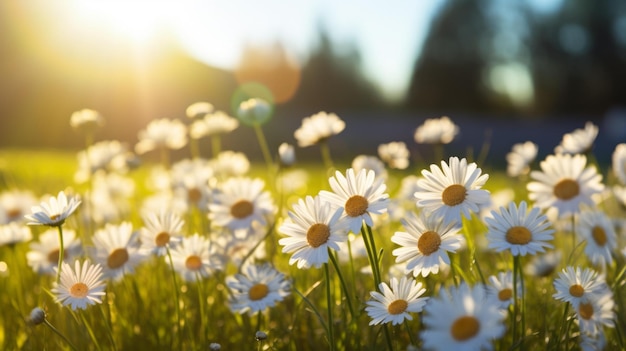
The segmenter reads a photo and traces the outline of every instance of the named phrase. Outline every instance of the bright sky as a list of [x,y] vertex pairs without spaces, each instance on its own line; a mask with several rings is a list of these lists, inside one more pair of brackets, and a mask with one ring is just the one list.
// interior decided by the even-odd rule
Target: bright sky
[[[239,0],[127,1],[75,0],[74,5],[77,17],[92,21],[106,22],[107,26],[118,34],[136,41],[138,45],[148,42],[156,36],[158,29],[167,28],[176,34],[183,46],[191,55],[208,64],[228,69],[234,68],[246,43],[271,45],[279,40],[296,59],[305,59],[315,42],[320,25],[324,26],[335,44],[349,43],[354,44],[361,54],[364,72],[368,78],[378,85],[386,96],[392,99],[401,98],[409,84],[414,63],[425,38],[433,16],[445,0]],[[540,11],[549,12],[559,5],[562,0],[527,0]]]
[[156,1],[104,1],[76,0],[75,5],[77,11],[89,18],[108,22],[113,29],[140,42],[156,33],[156,28],[165,26],[174,32],[191,55],[206,63],[229,69],[235,66],[246,43],[271,44],[279,40],[296,59],[305,59],[317,39],[319,26],[324,25],[335,44],[353,43],[361,53],[364,72],[390,98],[400,98],[409,82],[416,55],[422,43],[434,12],[443,0],[341,0],[296,0],[290,1],[278,0],[180,1],[176,2]]

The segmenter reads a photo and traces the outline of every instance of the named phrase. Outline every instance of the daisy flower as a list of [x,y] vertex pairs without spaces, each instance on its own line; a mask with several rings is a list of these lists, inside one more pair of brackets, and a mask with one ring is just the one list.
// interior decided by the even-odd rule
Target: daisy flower
[[612,170],[615,175],[619,180],[622,185],[626,185],[626,143],[622,143],[617,145],[612,155]]
[[527,275],[538,277],[547,277],[551,275],[555,270],[559,264],[561,260],[562,255],[560,251],[551,251],[544,254],[537,255],[533,256],[532,260],[525,266],[524,271]]
[[422,320],[426,329],[420,333],[424,349],[441,350],[472,350],[493,349],[492,341],[500,338],[504,335],[506,328],[504,321],[506,315],[504,311],[499,308],[497,302],[487,297],[485,288],[481,283],[471,287],[464,282],[457,287],[451,287],[449,291],[442,288],[437,298],[431,298],[425,308],[425,314]]
[[344,207],[345,216],[347,218],[350,231],[356,234],[360,232],[363,221],[369,226],[373,227],[373,222],[371,214],[381,214],[386,212],[389,201],[388,194],[384,193],[386,188],[382,178],[375,178],[375,171],[363,169],[355,175],[354,169],[350,168],[346,171],[345,177],[340,171],[335,171],[335,176],[328,179],[333,192],[321,190],[319,194],[322,200],[330,202],[334,208]]
[[587,159],[584,155],[557,154],[548,156],[540,165],[542,171],[532,171],[530,175],[534,181],[527,184],[530,200],[535,201],[535,205],[542,209],[553,207],[557,208],[559,217],[571,213],[578,213],[581,204],[595,205],[591,195],[602,193],[604,186],[601,182],[603,176],[597,173],[596,168],[592,166],[585,168]]
[[197,118],[201,118],[210,113],[214,112],[214,106],[208,102],[201,101],[193,103],[186,108],[185,113],[188,118],[193,119]]
[[575,308],[579,328],[582,334],[596,335],[602,332],[603,326],[614,328],[614,322],[616,317],[614,309],[615,307],[615,303],[611,292],[609,289],[606,294],[590,297],[580,302]]
[[[60,254],[59,232],[55,229],[49,229],[40,234],[37,241],[31,242],[29,245],[30,250],[26,255],[28,264],[33,270],[39,274],[53,274],[55,269],[58,268],[58,262]],[[64,261],[70,261],[81,253],[81,242],[76,236],[76,231],[69,229],[63,230],[64,256]]]
[[291,284],[289,280],[281,273],[268,264],[261,265],[246,265],[243,273],[226,277],[226,283],[232,293],[230,307],[232,311],[242,314],[247,312],[251,315],[258,312],[274,306],[290,294]]
[[357,174],[361,169],[369,170],[373,170],[377,178],[387,179],[387,171],[383,162],[378,158],[374,156],[362,155],[357,155],[353,160],[351,166]]
[[333,113],[320,112],[302,120],[302,125],[294,132],[294,136],[300,147],[306,147],[314,145],[326,140],[332,136],[341,133],[345,128],[345,122]]
[[207,114],[201,119],[195,121],[190,127],[190,137],[194,139],[199,139],[206,136],[220,135],[229,133],[239,127],[239,121],[235,118],[230,116],[221,110],[216,112]]
[[267,223],[267,218],[273,215],[275,210],[271,196],[269,192],[263,190],[265,185],[264,181],[258,178],[254,179],[239,177],[228,179],[218,187],[214,197],[214,202],[209,204],[209,217],[216,226],[227,227],[232,230],[245,229],[250,229],[253,222],[258,222],[264,225]]
[[279,244],[284,246],[282,253],[293,253],[289,261],[290,266],[296,262],[299,269],[313,267],[318,268],[329,260],[329,249],[340,251],[339,243],[347,241],[347,229],[346,222],[340,219],[343,212],[343,208],[332,209],[328,202],[323,202],[319,196],[313,197],[307,196],[305,200],[301,199],[293,207],[293,211],[288,212],[289,218],[279,227],[279,231],[288,236],[279,240]]
[[554,230],[550,228],[550,223],[545,215],[542,215],[539,208],[534,207],[528,211],[526,201],[522,201],[518,208],[514,202],[510,202],[508,208],[501,207],[499,212],[493,211],[491,213],[492,217],[485,218],[488,228],[487,238],[489,242],[489,248],[494,249],[498,252],[509,250],[513,256],[524,256],[527,254],[533,255],[539,252],[544,252],[544,248],[552,248],[553,246],[549,243],[553,238]]
[[372,319],[368,325],[376,325],[390,322],[394,325],[400,324],[405,320],[412,320],[410,313],[416,313],[421,312],[429,297],[421,297],[426,291],[421,282],[417,282],[411,278],[403,277],[398,281],[395,277],[390,280],[390,286],[383,282],[379,284],[379,289],[381,293],[374,291],[370,292],[371,298],[367,303],[366,311]]
[[560,272],[558,277],[553,283],[556,290],[552,298],[572,304],[576,308],[582,302],[590,300],[595,300],[600,296],[610,294],[610,289],[606,283],[604,275],[601,275],[592,269],[568,266]]
[[130,200],[134,196],[135,186],[134,181],[129,177],[115,173],[99,173],[94,176],[92,184],[92,190],[88,195],[88,200],[91,206],[86,207],[85,216],[91,218],[97,223],[117,222],[129,214],[131,209]]
[[0,193],[0,223],[5,224],[13,222],[24,222],[25,218],[24,215],[30,212],[31,208],[38,202],[32,192],[20,190],[9,190],[4,192]]
[[90,146],[77,154],[78,165],[78,169],[73,177],[77,182],[82,183],[90,179],[91,176],[99,172],[114,172],[123,173],[127,171],[129,167],[133,162],[135,155],[128,151],[127,145],[115,140],[110,141],[100,141]]
[[240,121],[248,125],[253,125],[257,124],[260,125],[266,123],[270,118],[273,111],[273,108],[268,101],[258,98],[252,98],[245,101],[241,102],[237,111],[237,115]]
[[63,191],[60,191],[57,197],[51,196],[48,202],[43,202],[38,206],[33,206],[31,210],[32,214],[24,216],[29,221],[27,225],[44,225],[54,227],[61,226],[70,215],[77,209],[81,202],[75,197],[71,197],[68,199]]
[[405,272],[412,272],[414,276],[421,275],[425,277],[432,273],[436,275],[441,267],[447,267],[450,263],[448,252],[455,252],[463,247],[465,243],[464,237],[459,233],[460,229],[455,222],[443,222],[440,216],[428,215],[422,211],[418,217],[412,212],[408,212],[406,217],[401,220],[406,232],[397,231],[392,237],[391,241],[403,247],[392,250],[392,254],[396,257],[396,263],[406,262]]
[[288,167],[294,164],[296,160],[295,153],[295,149],[293,145],[287,143],[283,143],[279,146],[278,151],[279,157],[281,165]]
[[280,173],[277,178],[277,185],[278,189],[282,189],[282,194],[299,193],[305,193],[306,188],[309,186],[309,176],[308,172],[302,169],[291,169]]
[[432,163],[429,170],[421,170],[423,178],[419,179],[417,185],[418,189],[414,195],[417,199],[417,206],[423,208],[434,215],[443,217],[446,222],[452,221],[461,222],[461,215],[470,218],[472,212],[477,213],[480,206],[489,202],[489,192],[481,188],[489,178],[488,174],[481,175],[481,169],[474,163],[468,164],[466,158],[450,157],[449,162],[441,161],[441,169]]
[[137,233],[133,232],[133,228],[131,222],[122,222],[120,225],[108,224],[102,229],[97,230],[92,239],[94,247],[92,256],[97,263],[104,267],[104,276],[118,282],[123,278],[125,274],[132,274],[136,266],[144,259],[144,255],[139,251],[139,242]]
[[221,255],[228,258],[228,261],[238,267],[247,259],[256,260],[265,260],[266,256],[265,241],[263,240],[268,230],[264,227],[257,223],[253,224],[252,232],[245,232],[243,236],[236,231],[234,232],[226,228],[222,228],[213,242],[219,249]]
[[194,206],[205,211],[211,198],[213,190],[209,185],[212,181],[214,174],[213,170],[208,161],[198,158],[192,160],[185,159],[174,164],[170,172],[170,186],[173,190],[175,196],[181,198],[189,206]]
[[222,269],[222,260],[215,249],[208,239],[202,237],[196,233],[191,236],[183,238],[179,245],[172,249],[171,253],[174,269],[182,276],[185,281],[189,282],[208,277],[214,272]]
[[383,161],[387,163],[390,168],[397,169],[406,169],[409,164],[409,158],[410,154],[408,148],[404,142],[392,142],[385,144],[380,144],[378,147],[378,155]]
[[506,155],[507,165],[507,174],[511,177],[519,177],[517,176],[528,174],[530,170],[530,165],[536,158],[538,151],[538,145],[530,141],[526,141],[525,143],[520,143],[513,145],[512,150]]
[[577,129],[570,133],[564,135],[560,144],[555,148],[554,152],[557,154],[580,154],[588,152],[592,147],[598,133],[598,127],[591,122],[587,122],[584,129]]
[[9,246],[24,242],[30,241],[32,239],[32,235],[30,229],[23,225],[19,224],[15,222],[10,223],[5,225],[0,225],[0,247],[5,245],[9,245]]
[[576,232],[582,241],[586,242],[585,253],[593,265],[604,267],[613,261],[612,252],[617,246],[617,237],[613,223],[609,217],[602,211],[589,209],[584,209],[577,218]]
[[60,283],[56,283],[52,290],[56,297],[56,301],[65,306],[69,305],[72,310],[81,309],[86,309],[88,305],[94,305],[102,302],[101,298],[105,295],[105,289],[106,285],[102,277],[102,268],[99,264],[93,265],[88,261],[84,261],[82,265],[76,259],[74,269],[68,264],[64,262],[61,270]]
[[426,119],[424,123],[417,128],[414,134],[415,141],[420,144],[447,144],[453,141],[454,137],[458,134],[459,128],[448,116],[444,116],[439,118]]
[[219,153],[217,157],[209,162],[209,166],[213,171],[216,178],[221,179],[225,179],[231,177],[236,177],[245,175],[250,170],[250,163],[247,157],[244,153],[227,150]]
[[580,336],[580,343],[579,345],[582,351],[600,351],[605,350],[607,343],[606,339],[605,334],[602,329],[599,329],[597,333],[594,334],[582,332]]
[[[488,278],[489,284],[486,286],[487,290],[487,295],[495,299],[499,305],[501,309],[506,309],[513,304],[513,278],[512,271],[505,272],[500,272],[496,275],[493,275]],[[520,292],[518,288],[518,293]]]
[[73,112],[70,118],[70,124],[72,128],[83,131],[88,132],[92,132],[104,124],[104,119],[101,114],[97,111],[90,109],[83,109],[78,111]]
[[147,126],[146,129],[141,130],[138,135],[139,141],[135,146],[135,151],[140,155],[158,148],[176,149],[180,149],[187,144],[187,128],[180,120],[163,118],[151,121]]
[[176,245],[181,240],[184,221],[176,213],[165,211],[161,211],[157,213],[151,212],[143,216],[144,225],[141,229],[141,246],[143,254],[150,253],[155,254],[158,256],[162,256],[166,254],[169,247]]

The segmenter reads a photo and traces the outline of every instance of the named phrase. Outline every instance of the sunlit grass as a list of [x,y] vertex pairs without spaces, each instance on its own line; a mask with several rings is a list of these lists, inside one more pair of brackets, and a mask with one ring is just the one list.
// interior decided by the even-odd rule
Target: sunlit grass
[[[307,182],[288,193],[281,192],[284,186],[269,180],[279,179],[283,172],[259,162],[253,163],[247,176],[264,179],[279,209],[276,221],[269,224],[264,242],[267,253],[265,259],[292,281],[292,292],[286,299],[262,313],[250,315],[233,313],[229,307],[229,293],[224,277],[238,272],[240,267],[231,263],[211,277],[200,282],[187,283],[173,275],[169,262],[161,257],[149,257],[139,265],[134,274],[127,275],[119,282],[108,282],[104,302],[77,312],[56,303],[51,290],[55,277],[36,274],[26,263],[28,243],[0,246],[0,305],[3,309],[0,319],[0,345],[2,349],[53,350],[207,350],[212,343],[219,343],[223,349],[317,350],[322,349],[355,350],[405,349],[409,346],[421,348],[422,313],[414,314],[412,320],[396,326],[369,326],[370,318],[365,311],[365,305],[376,288],[367,255],[355,255],[351,260],[347,251],[336,252],[337,265],[327,265],[331,291],[326,290],[325,268],[304,270],[288,264],[289,255],[282,253],[277,241],[282,237],[277,229],[298,199],[329,189],[329,172],[317,162],[300,163],[293,167],[306,172]],[[576,349],[580,343],[580,335],[571,309],[553,298],[555,273],[540,277],[523,272],[533,256],[513,258],[509,252],[497,253],[487,248],[486,238],[487,226],[478,214],[463,221],[462,232],[468,243],[467,248],[451,255],[450,270],[416,278],[425,285],[427,297],[435,298],[440,292],[463,281],[473,285],[487,282],[488,276],[518,268],[523,277],[525,289],[514,305],[507,310],[505,335],[492,343],[497,350]],[[19,189],[32,191],[38,196],[64,191],[81,196],[90,190],[90,183],[76,183],[74,177],[77,169],[76,154],[64,151],[0,149],[0,190]],[[623,315],[624,275],[624,256],[614,252],[614,261],[603,271],[615,297],[617,315],[615,328],[605,328],[607,349],[623,349],[626,326]],[[373,234],[383,282],[388,282],[396,263],[392,251],[398,246],[390,241],[394,233],[403,229],[399,221],[385,215],[376,219]],[[127,219],[137,231],[143,225],[141,215],[143,200],[154,193],[148,181],[154,168],[162,166],[156,162],[147,162],[126,173],[136,186]],[[572,232],[557,229],[552,244],[563,254],[556,270],[568,266],[589,266],[581,245],[572,240]],[[494,197],[502,191],[510,191],[510,200],[527,200],[526,181],[507,176],[503,170],[489,170],[490,177],[485,187]],[[402,178],[409,175],[418,175],[430,165],[415,164],[405,170],[388,170],[387,191],[392,199],[397,196]],[[197,232],[207,236],[206,213],[195,209],[185,215],[187,236]],[[83,203],[77,214],[68,220],[67,225],[76,229],[87,247],[95,224],[86,225],[79,219],[85,212]],[[34,307],[44,308],[51,327],[29,324],[28,315]],[[342,172],[350,166],[349,162],[335,160],[334,168]],[[263,331],[269,338],[259,341],[254,338],[257,331]],[[45,229],[31,227],[34,238]],[[330,335],[336,343],[329,348]],[[623,209],[617,207],[611,209],[623,214]],[[349,236],[355,240],[361,233]],[[245,257],[251,263],[254,257]],[[618,237],[619,247],[624,244]]]

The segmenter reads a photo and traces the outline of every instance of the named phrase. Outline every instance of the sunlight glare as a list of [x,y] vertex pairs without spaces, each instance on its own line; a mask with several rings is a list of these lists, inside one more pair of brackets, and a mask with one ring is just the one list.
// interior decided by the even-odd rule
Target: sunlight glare
[[103,29],[112,34],[128,40],[138,45],[145,45],[161,30],[165,27],[167,21],[168,9],[167,3],[158,1],[73,1],[75,15],[87,21],[96,23],[103,26]]

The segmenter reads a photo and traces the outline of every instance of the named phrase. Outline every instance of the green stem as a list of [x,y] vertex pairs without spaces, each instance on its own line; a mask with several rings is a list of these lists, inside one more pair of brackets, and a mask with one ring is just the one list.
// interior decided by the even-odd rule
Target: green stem
[[375,281],[376,286],[376,290],[379,291],[379,286],[382,282],[379,264],[379,260],[374,239],[373,234],[371,229],[368,225],[364,225],[361,229],[364,240],[369,243],[365,245],[369,247],[368,254]]
[[328,263],[324,263],[324,269],[326,281],[326,294],[327,302],[328,324],[327,332],[331,351],[336,349],[335,340],[334,342],[333,314],[332,312],[334,304],[332,300],[331,289],[331,282],[329,270]]
[[271,173],[271,171],[273,167],[273,163],[270,151],[265,137],[261,127],[259,124],[255,123],[253,126],[262,152],[268,169]]
[[324,140],[319,142],[323,163],[327,173],[331,173],[334,169],[334,167],[330,152],[330,149],[327,141],[325,140]]
[[196,159],[200,157],[199,146],[199,142],[197,139],[193,139],[193,138],[189,141],[190,151],[190,152],[192,159]]
[[62,225],[58,225],[59,249],[59,255],[58,262],[56,280],[58,284],[60,281],[61,272],[62,268],[62,264],[64,259],[65,252],[64,251],[64,247],[63,234]]
[[161,161],[163,166],[165,170],[169,169],[169,153],[167,147],[163,146],[160,147]]
[[354,318],[355,315],[354,310],[352,303],[350,291],[349,291],[345,280],[339,268],[339,266],[335,256],[333,252],[332,253],[330,247],[328,250],[329,257],[337,273],[343,290],[346,297],[346,299],[351,316]]
[[113,350],[117,350],[117,348],[113,335],[111,319],[111,313],[110,306],[108,302],[106,302],[107,314],[105,314],[104,307],[99,308],[101,312],[103,319],[103,320],[106,325],[108,333],[109,340],[111,344]]
[[177,281],[176,272],[174,268],[173,260],[169,248],[167,248],[167,254],[172,274],[173,285],[175,292],[175,304],[177,319],[177,329],[179,336],[179,350],[183,350],[182,344],[183,344],[182,340],[181,323],[180,299],[179,289]]
[[213,158],[217,158],[219,154],[221,151],[221,138],[219,134],[216,134],[211,136],[211,146],[212,154]]
[[[523,278],[521,270],[520,256],[516,255],[513,260],[513,297],[514,309],[513,332],[513,343],[516,344],[517,343],[519,348],[523,349],[524,332],[525,328],[524,303]],[[517,322],[520,318],[521,328],[521,334],[519,342],[517,340],[518,325]],[[518,303],[518,283],[520,288],[522,296],[521,297],[521,302]]]
[[384,331],[387,344],[388,350],[392,351],[394,349],[391,336],[389,330],[389,326],[386,322],[383,326]]
[[[569,306],[569,302],[566,302],[564,306],[564,311],[562,317],[562,321],[560,325],[557,337],[557,345],[556,349],[559,350],[561,349],[561,340],[563,336],[563,326],[567,325],[567,317]],[[566,333],[570,332],[569,331],[569,328],[567,328]]]
[[200,327],[201,335],[206,335],[205,330],[206,323],[205,322],[206,315],[205,308],[205,304],[206,300],[203,293],[204,290],[203,285],[202,278],[200,274],[196,272],[196,283],[197,287],[198,299],[200,315]]
[[[325,323],[324,319],[321,314],[317,308],[315,304],[314,304],[301,292],[296,288],[294,288],[294,292],[302,298],[305,303],[309,306],[318,319],[323,328],[328,332],[329,326]],[[318,286],[319,284],[319,280],[313,287],[313,288]],[[308,291],[307,294],[308,296]]]
[[257,313],[257,322],[256,331],[261,331],[262,325],[262,323],[263,315],[261,310],[260,309]]
[[91,338],[93,344],[95,344],[98,350],[101,350],[101,347],[99,341],[90,325],[84,315],[83,311],[79,311],[79,314],[84,326],[87,330],[87,331]]
[[73,345],[68,338],[67,338],[57,329],[46,319],[44,319],[44,324],[49,327],[52,331],[64,340],[64,341],[72,350],[77,351],[78,351],[78,348]]

